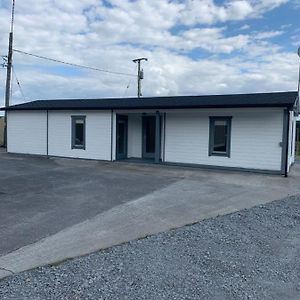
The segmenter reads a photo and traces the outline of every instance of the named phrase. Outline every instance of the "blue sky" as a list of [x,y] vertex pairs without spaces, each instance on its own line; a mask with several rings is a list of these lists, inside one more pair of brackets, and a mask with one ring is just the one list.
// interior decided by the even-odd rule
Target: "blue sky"
[[[34,0],[20,1],[16,0],[14,48],[40,55],[114,71],[135,74],[136,68],[131,59],[142,56],[148,57],[149,61],[143,63],[145,78],[143,82],[143,94],[147,96],[170,95],[185,95],[237,93],[296,90],[297,84],[299,57],[295,54],[300,44],[300,0],[232,0],[224,1],[202,0],[171,1],[165,0],[101,0],[76,0],[70,1],[48,0]],[[12,103],[19,103],[33,99],[119,97],[136,95],[136,82],[135,78],[79,69],[14,53],[14,67],[25,96],[25,100],[13,80]],[[7,52],[7,40],[9,28],[11,0],[0,0],[0,54],[4,56]],[[5,69],[0,69],[0,94],[4,96],[5,76]]]

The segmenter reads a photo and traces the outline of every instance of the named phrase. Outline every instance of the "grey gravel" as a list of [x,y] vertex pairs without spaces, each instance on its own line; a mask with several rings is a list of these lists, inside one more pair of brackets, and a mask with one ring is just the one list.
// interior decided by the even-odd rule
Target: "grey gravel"
[[42,267],[3,279],[0,283],[0,299],[124,299],[281,299],[300,299],[300,196],[294,196],[282,200],[223,216],[203,221],[199,223],[131,242],[59,264],[55,266]]

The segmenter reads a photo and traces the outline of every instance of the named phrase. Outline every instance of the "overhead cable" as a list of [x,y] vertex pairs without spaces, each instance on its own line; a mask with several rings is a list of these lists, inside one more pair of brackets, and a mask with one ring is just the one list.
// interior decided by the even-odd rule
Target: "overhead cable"
[[14,68],[12,65],[12,70],[16,81],[19,89],[24,101],[26,101],[26,97],[25,96],[22,88],[19,81]]
[[13,49],[13,51],[19,53],[34,57],[51,61],[68,65],[80,68],[88,69],[105,73],[123,76],[127,76],[136,77],[136,75],[127,73],[119,72],[112,71],[98,68],[89,66],[82,65],[74,63],[64,61],[52,58],[47,57],[40,55],[29,53],[21,50],[15,49]]

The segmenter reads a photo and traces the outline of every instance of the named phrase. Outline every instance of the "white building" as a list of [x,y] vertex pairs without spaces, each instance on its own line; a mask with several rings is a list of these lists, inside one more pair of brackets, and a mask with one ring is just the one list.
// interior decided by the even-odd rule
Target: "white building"
[[295,124],[294,109],[297,96],[297,92],[282,92],[278,93],[267,93],[207,96],[188,96],[141,98],[78,100],[42,100],[11,106],[7,110],[7,152],[112,161],[126,159],[136,160],[140,159],[165,164],[179,164],[215,168],[227,168],[287,175],[295,157]]

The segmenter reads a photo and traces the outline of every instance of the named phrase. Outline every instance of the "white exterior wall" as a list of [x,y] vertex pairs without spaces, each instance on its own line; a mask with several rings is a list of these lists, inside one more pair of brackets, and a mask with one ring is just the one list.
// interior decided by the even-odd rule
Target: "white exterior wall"
[[[283,109],[277,108],[245,108],[241,109],[218,109],[174,110],[160,111],[163,115],[166,111],[166,128],[162,130],[162,156],[165,162],[185,163],[206,165],[280,171],[282,150],[281,145],[283,129]],[[48,154],[54,156],[108,160],[115,159],[116,121],[116,112],[113,113],[113,121],[111,111],[49,111],[48,118]],[[8,152],[47,155],[47,115],[45,111],[14,111],[8,113]],[[208,156],[209,138],[209,116],[232,116],[231,141],[231,157]],[[151,113],[148,111],[128,111],[128,157],[141,157],[142,143],[142,127],[141,116],[142,112]],[[76,149],[71,149],[71,118],[74,115],[86,116],[86,150]],[[289,148],[289,164],[293,162],[293,148]],[[293,140],[290,135],[290,147],[292,147]],[[295,123],[291,117],[291,125]],[[295,134],[295,127],[292,133]],[[111,149],[111,140],[113,144]]]
[[[194,164],[244,168],[281,171],[281,159],[282,149],[280,145],[282,141],[283,129],[283,109],[275,108],[271,109],[247,108],[241,109],[233,109],[195,110],[191,112],[167,112],[166,121],[165,162],[189,163]],[[209,116],[232,116],[231,137],[231,152],[230,157],[212,156],[208,156],[209,138]]]
[[7,129],[7,151],[13,153],[31,154],[46,155],[47,127],[47,119],[45,111],[10,111],[8,113],[7,120],[8,124]]
[[[49,142],[48,147],[49,155],[55,156],[92,159],[107,160],[111,160],[111,111],[70,111],[66,112],[62,111],[49,111]],[[86,123],[85,150],[81,149],[72,149],[71,145],[72,139],[72,125],[71,116],[86,116]]]
[[142,158],[142,118],[140,114],[129,114],[128,117],[128,157]]

